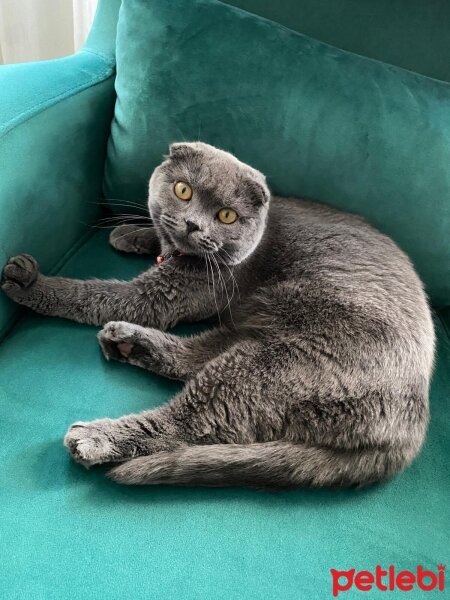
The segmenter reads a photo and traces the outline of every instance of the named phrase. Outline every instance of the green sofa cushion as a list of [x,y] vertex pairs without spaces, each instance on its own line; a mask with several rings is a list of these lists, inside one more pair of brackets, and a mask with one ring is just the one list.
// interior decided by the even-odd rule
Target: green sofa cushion
[[[178,391],[179,384],[123,364],[104,361],[98,347],[95,328],[27,313],[0,346],[0,422],[2,426],[0,450],[0,596],[5,599],[62,600],[70,597],[79,600],[220,600],[321,600],[332,598],[330,569],[374,569],[377,564],[414,570],[419,563],[433,570],[448,555],[449,492],[448,461],[450,374],[450,343],[438,318],[437,325],[439,352],[431,394],[432,421],[425,447],[411,468],[388,483],[363,490],[332,491],[302,490],[272,493],[241,490],[119,486],[104,478],[104,468],[86,469],[70,461],[61,441],[70,422],[108,416],[116,417],[163,403]],[[106,232],[96,233],[70,260],[62,271],[68,276],[85,278],[91,276],[129,278],[148,267],[148,258],[120,256],[108,247]],[[382,599],[391,595],[374,589],[367,597]],[[341,597],[357,598],[349,592]]]
[[442,24],[450,22],[450,2],[443,0],[426,1],[422,0],[250,0],[225,0],[227,4],[234,5],[270,19],[297,31],[340,48],[402,67],[434,78],[450,81],[450,36],[447,28]]
[[238,157],[266,173],[274,193],[309,196],[366,216],[372,223],[396,239],[413,259],[435,305],[450,304],[450,85],[329,46],[260,17],[214,0],[123,0],[118,22],[116,87],[118,98],[109,146],[104,189],[107,197],[145,202],[148,178],[172,141],[198,138],[234,152]]

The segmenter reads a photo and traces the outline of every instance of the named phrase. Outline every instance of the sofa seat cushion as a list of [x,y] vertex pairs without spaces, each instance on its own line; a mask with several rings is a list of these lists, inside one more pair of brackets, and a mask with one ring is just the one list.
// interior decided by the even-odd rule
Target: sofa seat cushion
[[[439,356],[431,393],[432,417],[429,436],[421,455],[408,470],[390,482],[362,490],[304,490],[270,493],[233,489],[209,489],[118,486],[104,477],[105,468],[86,469],[70,461],[61,440],[72,421],[114,417],[155,406],[169,399],[179,388],[179,384],[126,365],[103,360],[96,339],[96,328],[27,313],[0,346],[0,516],[1,558],[0,589],[3,598],[61,599],[68,595],[81,599],[156,599],[179,598],[197,600],[203,598],[296,600],[332,597],[330,569],[374,569],[377,564],[413,570],[419,563],[432,570],[446,557],[449,508],[448,456],[450,379],[448,370],[450,343],[438,318],[436,322],[439,341]],[[64,275],[85,278],[90,276],[130,278],[148,266],[148,258],[120,256],[108,247],[106,233],[97,233],[65,264]],[[370,597],[385,597],[375,589]]]

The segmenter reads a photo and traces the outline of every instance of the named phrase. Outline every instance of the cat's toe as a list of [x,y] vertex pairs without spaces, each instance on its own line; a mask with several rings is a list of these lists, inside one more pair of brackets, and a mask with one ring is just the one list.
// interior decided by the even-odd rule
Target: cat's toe
[[88,468],[93,465],[111,462],[118,459],[118,453],[108,436],[95,423],[83,422],[77,422],[70,427],[64,439],[64,444],[73,459]]
[[7,293],[22,290],[30,287],[35,281],[39,273],[39,267],[37,262],[32,256],[25,254],[21,254],[9,259],[3,270],[1,280],[1,286]]

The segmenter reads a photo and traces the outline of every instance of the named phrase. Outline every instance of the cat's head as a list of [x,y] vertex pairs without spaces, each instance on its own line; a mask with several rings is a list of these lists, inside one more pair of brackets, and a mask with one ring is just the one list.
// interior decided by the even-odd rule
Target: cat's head
[[226,152],[201,142],[183,143],[172,143],[168,158],[154,172],[149,183],[149,206],[150,214],[165,244],[184,254],[199,256],[206,254],[216,254],[227,264],[238,264],[250,255],[258,245],[264,232],[270,197],[264,175]]

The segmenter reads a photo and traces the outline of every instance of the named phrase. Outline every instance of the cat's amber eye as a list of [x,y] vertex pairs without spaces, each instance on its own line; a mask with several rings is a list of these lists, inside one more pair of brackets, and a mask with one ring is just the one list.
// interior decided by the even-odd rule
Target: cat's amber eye
[[174,188],[174,192],[177,197],[181,200],[185,201],[189,201],[192,197],[193,193],[192,189],[187,183],[179,181],[175,183]]
[[218,217],[220,221],[224,224],[231,224],[235,222],[238,218],[237,212],[230,208],[222,208],[218,213]]

